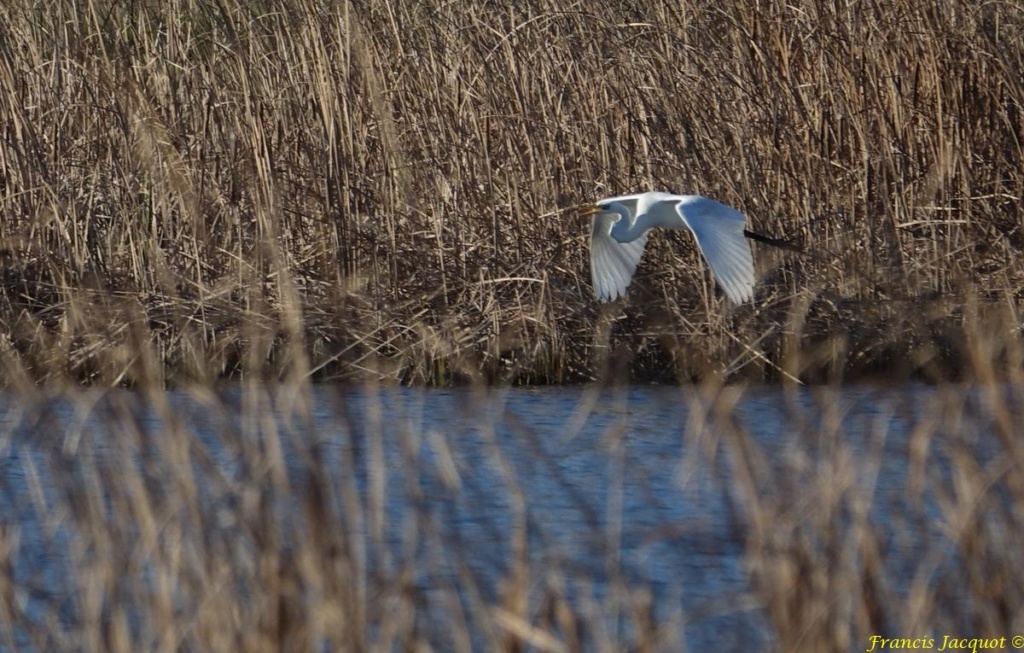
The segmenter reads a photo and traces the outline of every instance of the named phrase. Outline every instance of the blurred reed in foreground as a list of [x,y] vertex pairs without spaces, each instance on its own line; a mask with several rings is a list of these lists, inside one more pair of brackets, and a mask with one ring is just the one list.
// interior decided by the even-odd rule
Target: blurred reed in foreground
[[[98,390],[4,393],[0,409],[0,645],[9,651],[471,651],[675,651],[708,644],[709,622],[733,625],[712,631],[713,645],[748,650],[867,651],[870,637],[1000,637],[1021,631],[1024,609],[1021,507],[1024,500],[1019,424],[1024,410],[1024,386],[987,383],[978,384],[877,388],[854,395],[842,385],[772,390],[778,432],[765,434],[766,410],[744,416],[745,388],[709,382],[661,396],[685,409],[685,418],[653,433],[665,455],[636,455],[667,404],[629,402],[630,388],[581,390],[560,421],[514,412],[501,391],[482,385],[457,391],[399,389],[390,393],[369,385],[356,394],[300,380],[268,386],[253,380],[225,393],[197,387],[187,392]],[[700,517],[677,516],[663,505],[637,526],[622,497],[653,502],[692,501]],[[676,550],[691,583],[652,563],[653,579],[634,573],[630,564]],[[571,549],[551,536],[575,523]],[[402,397],[418,392],[419,414],[401,408]],[[519,407],[548,405],[533,395]],[[563,506],[552,523],[549,502]]]

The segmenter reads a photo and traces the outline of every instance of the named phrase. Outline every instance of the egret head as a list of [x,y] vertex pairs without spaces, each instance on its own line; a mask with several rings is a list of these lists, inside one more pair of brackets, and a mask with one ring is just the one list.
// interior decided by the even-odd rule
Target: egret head
[[581,207],[579,213],[580,216],[586,218],[609,210],[607,206],[600,204],[586,204]]
[[622,203],[614,201],[605,201],[594,204],[584,205],[579,214],[584,217],[589,217],[606,216],[616,220],[621,219],[629,220],[631,213],[629,208]]

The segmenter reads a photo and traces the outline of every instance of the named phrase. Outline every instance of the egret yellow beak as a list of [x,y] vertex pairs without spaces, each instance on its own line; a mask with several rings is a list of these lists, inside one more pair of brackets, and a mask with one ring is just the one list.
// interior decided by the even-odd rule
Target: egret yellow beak
[[579,215],[582,217],[589,217],[596,214],[601,212],[604,210],[601,206],[594,204],[585,205],[580,208]]

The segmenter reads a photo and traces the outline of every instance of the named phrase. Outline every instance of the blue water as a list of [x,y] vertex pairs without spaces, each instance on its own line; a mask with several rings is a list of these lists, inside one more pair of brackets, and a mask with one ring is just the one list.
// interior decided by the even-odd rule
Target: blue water
[[[127,392],[8,398],[0,406],[0,534],[11,552],[7,573],[19,609],[0,648],[71,649],[78,629],[116,613],[121,600],[137,634],[145,619],[131,613],[157,580],[146,551],[175,529],[136,521],[131,497],[147,496],[206,554],[244,570],[252,568],[252,536],[272,538],[287,555],[319,525],[341,532],[359,569],[358,590],[369,596],[411,568],[425,637],[441,650],[450,648],[446,596],[495,603],[523,548],[530,565],[531,593],[540,597],[548,583],[583,612],[598,613],[609,635],[629,640],[632,609],[621,598],[650,596],[650,613],[686,647],[761,650],[777,647],[769,612],[752,585],[747,550],[757,529],[749,507],[754,499],[772,514],[801,523],[794,531],[814,539],[822,528],[850,529],[862,518],[877,526],[891,596],[904,597],[914,579],[957,564],[944,522],[939,485],[949,478],[949,448],[967,452],[983,466],[998,463],[1001,448],[986,417],[986,392],[918,386],[780,390],[776,388],[711,391],[646,387],[603,389],[587,387],[495,390],[345,389],[322,386],[297,395],[231,388],[219,394],[169,393],[150,400]],[[125,569],[100,606],[89,605],[80,589],[104,560]],[[815,508],[843,501],[825,527],[815,524]],[[269,504],[267,521],[256,526],[246,521],[261,501]],[[108,524],[110,541],[83,533],[86,524]],[[323,515],[309,517],[311,487]],[[193,609],[184,589],[180,611]],[[961,421],[943,422],[943,408]]]

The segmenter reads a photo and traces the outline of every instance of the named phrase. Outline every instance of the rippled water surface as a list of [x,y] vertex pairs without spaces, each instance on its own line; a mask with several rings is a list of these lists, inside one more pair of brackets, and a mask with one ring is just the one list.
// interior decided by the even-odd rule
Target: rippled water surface
[[[237,388],[215,397],[172,392],[164,397],[170,411],[125,393],[8,402],[4,411],[1,515],[8,543],[17,534],[12,560],[20,602],[32,618],[82,619],[83,608],[68,589],[98,552],[77,550],[79,525],[67,513],[96,509],[89,492],[108,500],[106,519],[126,518],[104,483],[137,483],[159,497],[182,489],[165,481],[160,463],[170,455],[191,461],[195,488],[212,528],[234,529],[245,504],[260,500],[260,489],[238,489],[239,479],[257,477],[276,488],[276,512],[287,549],[290,519],[302,511],[315,473],[327,473],[332,506],[357,496],[357,511],[338,508],[359,545],[353,554],[380,578],[404,566],[417,570],[414,582],[425,595],[452,588],[494,601],[522,542],[528,547],[534,589],[555,577],[573,601],[618,613],[610,604],[621,596],[650,596],[653,617],[674,624],[688,647],[760,650],[772,644],[771,626],[752,586],[745,554],[753,529],[752,503],[764,502],[782,515],[790,504],[795,519],[815,501],[827,501],[827,474],[835,474],[836,485],[863,494],[867,517],[878,527],[893,590],[898,594],[920,571],[920,554],[941,551],[941,516],[931,494],[912,491],[911,435],[943,399],[941,388],[907,387],[830,390],[728,389],[713,396],[696,390],[635,387],[618,389],[572,388],[510,389],[500,391],[391,389],[361,390],[315,387],[311,397],[250,395]],[[193,440],[191,448],[172,451],[159,442],[169,420]],[[280,446],[283,469],[249,470],[252,451],[272,455]],[[997,450],[981,441],[976,454],[982,458]],[[145,563],[126,561],[127,566],[145,575]],[[740,458],[753,461],[749,470],[737,467]],[[442,614],[444,604],[425,608]],[[743,485],[753,483],[755,500]],[[607,628],[624,627],[613,618]]]

